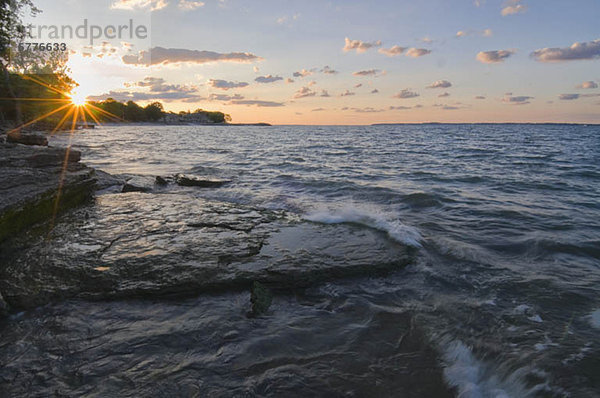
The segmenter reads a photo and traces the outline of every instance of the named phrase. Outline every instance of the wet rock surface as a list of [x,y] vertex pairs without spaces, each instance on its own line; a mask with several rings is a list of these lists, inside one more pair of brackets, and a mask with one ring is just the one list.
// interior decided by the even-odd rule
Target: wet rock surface
[[6,134],[6,141],[10,143],[17,143],[25,145],[47,146],[48,142],[47,138],[42,133],[30,132],[18,131],[14,131]]
[[134,176],[129,178],[128,178],[122,188],[122,193],[135,192],[150,192],[153,190],[155,183],[155,179],[151,177],[145,176]]
[[74,210],[56,225],[49,236],[37,236],[32,232],[6,243],[0,250],[0,260],[5,265],[0,272],[0,289],[9,305],[19,308],[31,308],[51,301],[74,296],[100,299],[109,298],[175,296],[195,295],[207,291],[221,291],[229,289],[248,289],[255,280],[278,291],[308,287],[327,280],[350,276],[370,274],[398,269],[411,259],[405,247],[388,239],[380,232],[351,225],[324,225],[301,221],[284,213],[172,194],[127,193],[100,195],[94,205]]
[[5,302],[3,297],[1,293],[0,294],[0,316],[4,316],[8,314],[9,308],[7,303]]
[[230,182],[229,180],[216,179],[199,177],[199,176],[180,174],[175,175],[175,181],[178,185],[183,186],[190,187],[192,186],[204,188],[213,188],[220,187]]
[[[74,150],[68,151],[63,148],[39,147],[6,143],[0,145],[0,174],[1,178],[0,191],[0,241],[14,235],[24,228],[51,217],[55,211],[70,208],[79,204],[89,198],[93,191],[95,182],[94,170],[80,163],[80,153]],[[56,199],[60,190],[60,200],[56,208]]]
[[207,295],[185,300],[137,300],[98,302],[72,300],[26,312],[2,326],[2,342],[0,346],[0,396],[13,397],[37,396],[146,397],[396,397],[450,397],[455,396],[444,384],[436,353],[423,337],[423,331],[413,314],[385,305],[374,305],[359,296],[340,297],[315,290],[305,297],[277,296],[267,316],[247,318],[248,292]]
[[253,282],[251,290],[251,298],[250,300],[252,305],[251,310],[250,316],[259,316],[266,313],[271,305],[273,297],[271,291],[267,287],[262,284],[258,282]]
[[126,181],[124,178],[117,176],[112,175],[101,170],[95,170],[96,185],[96,189],[101,193],[111,193],[121,192],[122,188]]

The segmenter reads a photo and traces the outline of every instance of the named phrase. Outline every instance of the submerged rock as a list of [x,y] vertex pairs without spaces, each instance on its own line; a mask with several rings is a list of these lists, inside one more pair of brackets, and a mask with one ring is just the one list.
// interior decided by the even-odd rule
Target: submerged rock
[[25,145],[47,146],[48,142],[47,138],[41,133],[25,132],[17,130],[12,132],[7,133],[6,137],[6,141],[10,143],[17,143]]
[[154,181],[151,177],[141,176],[136,176],[129,178],[123,186],[122,191],[123,193],[132,192],[149,192],[153,190],[154,186]]
[[251,292],[251,316],[259,316],[267,312],[272,302],[273,297],[271,291],[265,286],[259,282],[254,281],[252,285]]
[[177,174],[175,178],[176,183],[181,186],[193,186],[207,188],[220,187],[230,182],[229,180],[204,179],[196,176],[187,175],[181,174]]
[[80,153],[76,151],[59,148],[28,146],[9,144],[0,144],[0,179],[2,183],[0,187],[0,241],[15,235],[26,227],[49,218],[59,211],[76,206],[91,197],[95,185],[94,170],[79,163]]
[[5,301],[1,293],[0,294],[0,316],[4,316],[8,314],[8,309],[9,311],[8,305]]
[[122,186],[126,183],[124,179],[110,174],[100,170],[95,170],[96,183],[96,187],[99,191],[108,192],[106,191],[115,192],[119,192],[122,190]]
[[385,272],[398,269],[410,261],[407,248],[389,239],[381,232],[354,225],[324,225],[301,221],[283,213],[175,194],[153,194],[131,193],[127,195],[107,194],[97,197],[95,205],[72,212],[56,225],[49,236],[37,236],[32,232],[20,239],[12,240],[0,248],[0,262],[7,265],[0,270],[0,290],[9,304],[16,308],[25,308],[67,297],[107,298],[197,295],[201,292],[246,289],[250,288],[255,281],[284,290],[306,287],[336,278]]
[[164,186],[168,185],[168,181],[164,178],[160,176],[156,176],[155,181],[156,184],[160,186]]

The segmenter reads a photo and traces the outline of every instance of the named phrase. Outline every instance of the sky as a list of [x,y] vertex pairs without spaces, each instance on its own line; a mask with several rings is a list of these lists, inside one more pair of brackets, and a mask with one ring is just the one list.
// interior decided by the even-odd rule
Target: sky
[[224,111],[237,123],[266,122],[277,124],[349,124],[443,122],[558,122],[600,123],[600,3],[596,0],[508,0],[318,1],[254,0],[38,0],[34,2],[43,12],[31,20],[32,24],[79,27],[85,20],[101,29],[119,25],[144,26],[148,34],[113,38],[104,33],[90,44],[90,38],[62,37],[53,40],[68,43],[70,73],[79,82],[78,93],[96,101],[110,97],[144,103],[160,100],[168,111],[203,109]]

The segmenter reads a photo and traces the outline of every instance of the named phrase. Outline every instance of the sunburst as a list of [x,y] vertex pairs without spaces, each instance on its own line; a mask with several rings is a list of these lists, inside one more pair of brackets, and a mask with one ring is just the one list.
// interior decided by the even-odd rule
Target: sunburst
[[23,129],[43,120],[59,112],[64,111],[64,114],[56,124],[49,134],[51,136],[60,130],[69,132],[69,142],[66,149],[59,181],[50,228],[52,230],[59,207],[66,173],[73,134],[78,130],[78,123],[81,122],[85,126],[89,125],[86,115],[98,125],[102,125],[100,121],[94,114],[92,110],[104,116],[117,121],[124,121],[119,117],[104,110],[87,101],[87,97],[82,93],[75,90],[70,92],[64,91],[45,82],[36,76],[30,75],[23,75],[22,78],[33,82],[42,86],[55,93],[60,95],[61,98],[48,99],[44,98],[0,98],[3,100],[24,102],[29,101],[41,101],[56,105],[56,107],[42,115],[21,124],[6,133],[9,134],[20,134]]
[[79,107],[84,106],[86,105],[87,101],[86,97],[85,95],[75,91],[69,94],[69,98],[72,104]]

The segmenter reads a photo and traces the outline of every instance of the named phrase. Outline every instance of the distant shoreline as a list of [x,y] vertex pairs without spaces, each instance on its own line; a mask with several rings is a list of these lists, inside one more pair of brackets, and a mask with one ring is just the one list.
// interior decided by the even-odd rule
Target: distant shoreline
[[412,123],[408,122],[404,123],[400,122],[401,123],[374,123],[369,126],[384,126],[407,125],[552,125],[563,126],[567,125],[580,126],[600,126],[600,123],[580,123],[558,122],[418,122]]
[[102,123],[93,125],[108,126],[264,126],[268,127],[273,125],[265,122],[249,123],[172,123],[150,122],[104,122]]

